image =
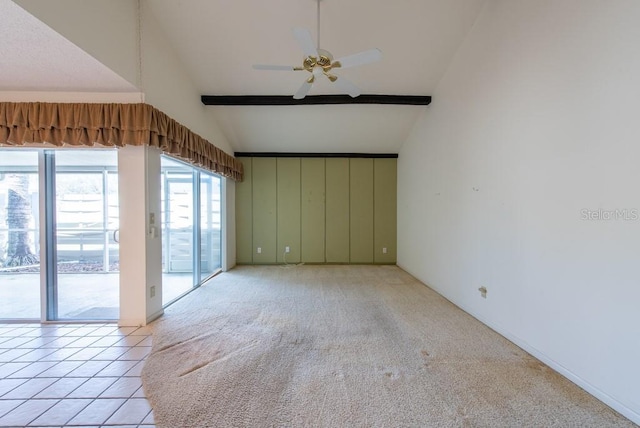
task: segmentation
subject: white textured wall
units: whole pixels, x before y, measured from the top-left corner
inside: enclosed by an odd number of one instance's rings
[[[489,1],[434,94],[433,102],[400,151],[398,186],[398,264],[462,308],[522,346],[636,422],[640,423],[640,221],[635,210],[640,209],[640,24],[640,3],[636,0],[545,0],[497,1]],[[583,220],[583,210],[625,210],[629,219]],[[488,288],[488,297],[483,300],[477,290],[481,285]]]
[[[13,0],[20,6],[39,19],[89,54],[104,64],[132,84],[137,85],[137,30],[136,1],[126,0]]]
[[[141,94],[137,92],[123,93],[107,93],[85,92],[53,92],[31,91],[0,91],[0,99],[3,102],[34,102],[79,103],[135,103],[140,102]]]

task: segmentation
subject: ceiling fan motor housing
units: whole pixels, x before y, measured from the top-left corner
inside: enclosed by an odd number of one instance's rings
[[[322,49],[318,49],[318,57],[313,56],[309,56],[304,59],[303,64],[304,69],[310,72],[313,72],[314,67],[318,66],[322,67],[325,72],[330,70],[336,65],[333,61],[333,57],[330,52]]]

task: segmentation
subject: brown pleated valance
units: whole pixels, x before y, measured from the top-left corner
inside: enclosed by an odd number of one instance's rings
[[[166,153],[183,159],[195,165],[238,181],[242,180],[243,170],[240,162],[151,105],[141,103],[135,104],[52,103],[18,103],[0,102],[0,146],[87,146],[121,147],[127,145],[148,145],[159,149]]]

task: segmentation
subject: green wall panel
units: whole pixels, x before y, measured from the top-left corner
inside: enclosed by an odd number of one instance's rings
[[[256,158],[252,159],[253,207],[253,263],[276,263],[277,232],[277,167],[276,158]],[[261,253],[256,252],[259,246],[261,249]]]
[[[397,159],[374,159],[374,262],[379,263],[396,264],[397,220],[397,203],[396,199],[397,187]]]
[[[302,247],[301,254],[303,262],[314,263],[325,263],[325,158],[303,158],[301,161],[302,192],[301,241]]]
[[[328,158],[326,161],[326,263],[349,263],[350,256],[349,249],[349,158]]]
[[[373,159],[369,158],[352,158],[350,161],[350,263],[373,263],[374,243],[373,234],[374,230],[373,201],[374,197],[373,186]]]
[[[236,214],[237,260],[238,264],[299,263],[395,263],[397,258],[396,215],[397,160],[388,158],[327,158],[248,157],[240,159],[245,167],[245,180],[236,184]],[[290,246],[290,253],[284,254],[285,246]],[[256,253],[259,246],[262,253]]]
[[[280,263],[300,263],[301,238],[301,172],[300,170],[301,162],[300,158],[277,158],[277,261]],[[285,254],[285,248],[287,245],[290,249],[290,253]]]
[[[252,235],[253,222],[252,217],[252,158],[239,158],[244,167],[244,181],[236,183],[235,209],[236,221],[236,258],[238,264],[250,264],[253,262]]]

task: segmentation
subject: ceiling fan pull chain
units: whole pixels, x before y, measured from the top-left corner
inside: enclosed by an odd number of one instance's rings
[[[317,0],[317,49],[320,50],[320,1],[322,0]]]

